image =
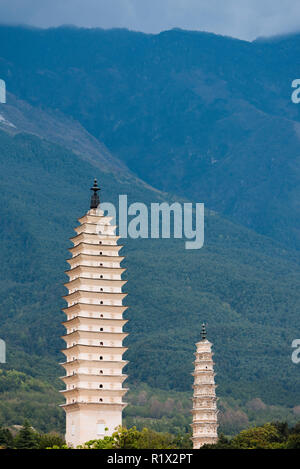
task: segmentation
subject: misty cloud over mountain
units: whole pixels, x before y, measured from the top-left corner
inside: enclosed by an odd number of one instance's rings
[[[25,24],[40,27],[58,26],[64,24],[72,24],[77,26],[109,28],[115,27],[126,28],[151,33],[156,33],[176,27],[193,30],[209,31],[248,40],[252,40],[259,36],[269,36],[299,31],[300,25],[300,3],[294,0],[244,0],[185,0],[84,0],[42,0],[2,0],[0,4],[0,19],[1,23]]]

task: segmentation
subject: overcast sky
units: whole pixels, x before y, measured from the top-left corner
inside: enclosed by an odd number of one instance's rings
[[[0,0],[0,23],[26,24],[41,27],[58,26],[64,24],[73,24],[78,26],[107,28],[116,27],[123,27],[135,30],[154,33],[176,27],[186,29],[208,31],[250,40],[260,36],[268,36],[291,32],[300,31],[300,0],[295,0]]]

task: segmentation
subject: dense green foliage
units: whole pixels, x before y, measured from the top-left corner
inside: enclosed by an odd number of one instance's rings
[[[206,33],[172,30],[156,35],[149,35],[123,30],[104,31],[99,29],[62,28],[46,30],[1,26],[0,31],[0,76],[7,81],[8,89],[20,98],[35,105],[62,111],[77,120],[143,179],[160,189],[206,203],[210,207],[290,246],[299,246],[299,167],[297,160],[300,149],[299,131],[300,107],[291,102],[291,81],[298,77],[299,34],[268,41],[247,42]]]
[[[3,427],[0,427],[0,449],[15,449],[19,450],[30,449],[48,449],[54,446],[61,448],[65,446],[65,442],[62,436],[58,434],[54,433],[39,433],[31,427],[29,421],[25,419],[23,426],[17,430],[14,428],[11,429]]]
[[[221,435],[217,444],[213,445],[206,445],[201,448],[204,449],[300,449],[300,425],[298,424],[293,428],[289,428],[286,423],[277,422],[273,423],[268,423],[260,427],[254,427],[243,431],[230,440]]]
[[[58,406],[63,401],[58,392],[59,387],[57,382],[56,386],[48,380],[46,374],[44,379],[39,378],[35,378],[25,373],[13,370],[4,371],[0,370],[0,426],[10,426],[22,424],[24,418],[30,419],[34,427],[41,431],[58,431],[64,434],[64,413]]]
[[[23,426],[18,433],[14,440],[14,445],[16,449],[37,449],[38,447],[37,435],[36,434],[32,429],[27,420],[26,419]]]
[[[92,440],[86,443],[83,447],[85,449],[157,449],[167,449],[174,448],[172,449],[191,448],[192,446],[190,438],[191,434],[187,434],[175,437],[173,435],[166,433],[162,433],[156,432],[148,428],[143,428],[140,432],[135,427],[129,428],[121,427],[110,437],[106,436],[101,440]]]
[[[139,385],[138,389],[130,389],[126,400],[129,404],[124,413],[124,423],[128,428],[134,426],[139,430],[145,427],[147,427],[159,432],[167,432],[178,435],[188,433],[192,422],[191,415],[191,391],[182,392],[157,389],[153,389],[146,385]],[[266,422],[274,421],[287,420],[291,425],[295,425],[299,420],[300,410],[297,406],[293,409],[282,405],[268,405],[258,398],[247,400],[236,398],[221,396],[218,402],[219,415],[218,416],[219,426],[219,432],[228,435],[234,435],[239,431],[252,426],[262,425]]]
[[[14,444],[14,440],[12,435],[9,429],[7,428],[0,428],[0,448],[4,448],[9,449],[13,448]]]

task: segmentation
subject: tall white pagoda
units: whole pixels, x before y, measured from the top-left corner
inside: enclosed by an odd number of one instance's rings
[[[127,376],[122,371],[127,362],[123,358],[123,353],[127,350],[123,345],[123,339],[129,334],[123,333],[123,326],[127,321],[123,319],[123,313],[128,308],[121,303],[126,295],[121,289],[126,282],[120,278],[125,269],[119,266],[124,258],[118,255],[122,246],[116,244],[119,238],[115,233],[116,227],[110,224],[112,218],[105,216],[100,207],[99,188],[95,179],[91,200],[90,210],[78,220],[80,225],[75,228],[76,235],[70,239],[74,245],[70,250],[72,257],[67,261],[71,267],[66,273],[70,279],[65,285],[69,292],[64,298],[68,305],[63,311],[68,316],[63,324],[66,328],[66,333],[63,337],[67,345],[63,352],[67,359],[62,364],[67,374],[61,378],[67,387],[62,392],[66,400],[62,406],[66,413],[66,443],[74,448],[92,439],[100,439],[107,435],[111,435],[122,422],[122,411],[126,405],[123,401],[123,397],[127,390],[121,386]]]
[[[193,407],[192,411],[193,419],[192,427],[193,433],[192,440],[194,449],[198,449],[205,444],[212,444],[216,443],[218,439],[217,430],[218,426],[217,417],[218,412],[217,408],[216,387],[214,377],[214,363],[212,357],[213,354],[211,350],[212,344],[206,338],[206,332],[205,323],[202,326],[202,340],[196,343],[196,350],[194,363],[195,367],[193,375],[194,379]]]

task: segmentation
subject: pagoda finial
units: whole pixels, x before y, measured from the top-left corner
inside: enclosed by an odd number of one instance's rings
[[[206,326],[204,322],[202,325],[202,329],[201,333],[202,337],[202,340],[206,340],[207,331],[206,333]]]
[[[94,180],[94,186],[89,189],[93,191],[91,198],[90,208],[93,209],[97,208],[99,206],[100,202],[99,196],[97,192],[101,190],[98,186],[97,181],[96,177]]]

